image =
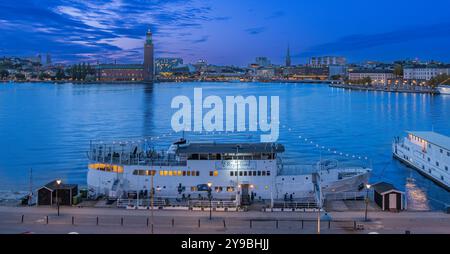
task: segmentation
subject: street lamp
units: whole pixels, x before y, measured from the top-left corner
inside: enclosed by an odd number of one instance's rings
[[[212,183],[210,182],[207,183],[208,189],[208,196],[210,203],[210,214],[209,219],[212,220],[212,192],[211,194],[212,190]]]
[[[368,221],[368,212],[369,196],[369,190],[371,187],[371,185],[370,184],[366,184],[366,191],[365,206],[365,219],[363,220]]]
[[[58,180],[56,180],[57,187],[56,190],[56,194],[57,210],[57,216],[60,216],[60,205],[58,195],[58,191],[60,186],[62,182],[59,178]]]

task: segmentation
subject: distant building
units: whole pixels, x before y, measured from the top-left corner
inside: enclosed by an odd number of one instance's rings
[[[333,77],[339,76],[343,78],[347,77],[348,73],[348,67],[345,65],[330,65],[328,66],[329,70],[329,77],[330,79]]]
[[[46,56],[46,65],[51,65],[52,63],[51,57],[50,53],[47,53]]]
[[[104,81],[153,81],[154,77],[154,66],[153,51],[152,34],[150,30],[146,34],[146,40],[144,46],[144,64],[97,64],[96,70],[97,80]]]
[[[262,78],[271,78],[275,76],[275,69],[273,68],[260,68],[256,70],[256,76]]]
[[[291,61],[290,50],[290,48],[288,44],[287,50],[285,62],[285,66],[288,67],[292,66],[291,65]]]
[[[329,74],[329,70],[327,67],[323,67],[301,66],[295,66],[297,67],[285,68],[283,69],[283,73],[281,73],[285,76],[289,76],[295,79],[304,80],[324,80],[328,79]]]
[[[261,66],[262,67],[267,67],[271,65],[271,64],[270,60],[266,57],[256,57],[255,61],[257,65]]]
[[[387,84],[389,79],[394,79],[395,77],[392,70],[388,70],[368,69],[355,69],[348,73],[348,76],[349,80],[354,81],[360,80],[368,77],[372,80],[372,84]]]
[[[405,66],[404,69],[403,74],[403,78],[406,80],[428,81],[435,77],[439,75],[445,74],[450,75],[450,65],[442,65],[431,64],[427,65],[415,65]]]
[[[309,66],[318,67],[320,66],[327,67],[330,65],[344,65],[346,64],[346,60],[344,57],[336,56],[324,56],[322,57],[311,57],[309,60]]]
[[[183,64],[183,59],[181,58],[156,58],[155,61],[155,71],[156,73],[165,72],[171,72],[173,69],[175,67]]]

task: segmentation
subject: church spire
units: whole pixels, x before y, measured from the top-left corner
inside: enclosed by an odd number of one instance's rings
[[[290,67],[291,65],[291,59],[290,52],[290,48],[289,44],[288,44],[286,56],[285,63],[286,67]]]

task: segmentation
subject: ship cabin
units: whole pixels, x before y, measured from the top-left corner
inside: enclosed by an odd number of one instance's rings
[[[283,145],[272,143],[254,143],[232,144],[202,143],[188,143],[188,144],[177,146],[176,153],[180,158],[188,160],[215,160],[219,161],[226,160],[275,160],[278,153],[282,153],[286,150]]]
[[[416,157],[418,156],[417,167],[440,182],[446,183],[450,183],[450,137],[445,136],[435,132],[429,132],[409,131],[407,138],[410,144],[416,147],[405,146],[404,148]],[[407,160],[411,160],[413,158],[404,158]],[[420,154],[413,151],[415,150],[419,153],[420,150]]]

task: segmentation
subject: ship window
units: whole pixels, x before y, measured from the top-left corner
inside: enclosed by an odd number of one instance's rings
[[[160,176],[163,176],[164,174],[162,170],[159,171]]]
[[[247,171],[244,171],[244,176],[247,176]]]
[[[436,162],[436,166],[439,166],[439,162],[437,160]]]
[[[443,149],[440,149],[440,153],[443,153]]]
[[[447,156],[450,156],[450,152],[447,152]]]
[[[218,171],[216,169],[214,172],[214,176],[218,177],[216,176],[218,176]]]
[[[171,169],[169,172],[168,170],[168,175],[171,176],[173,175]]]
[[[186,171],[183,171],[182,174],[184,176],[186,176]]]
[[[257,172],[255,171],[253,171],[253,176],[256,176],[257,174]]]
[[[223,188],[224,187],[218,186],[216,186],[215,189],[216,192],[222,192]]]
[[[428,157],[427,159],[429,163],[431,161],[432,160]]]
[[[193,172],[194,174],[192,175],[196,176],[199,176],[200,175],[199,171],[195,171]]]
[[[267,171],[267,176],[270,176],[270,171]]]
[[[234,171],[234,175],[237,176],[238,176],[238,171]]]
[[[234,171],[230,171],[230,176],[234,176]]]
[[[187,171],[187,176],[190,176],[191,175],[191,171]]]
[[[198,160],[199,159],[199,155],[197,154],[190,154],[188,159],[193,160]]]
[[[200,160],[208,160],[208,154],[200,154]]]
[[[448,166],[445,166],[445,170],[448,171]]]
[[[227,192],[233,192],[234,191],[234,187],[230,186],[227,187]]]
[[[241,171],[239,171],[239,176],[243,176],[243,172]]]
[[[178,176],[182,176],[182,171],[180,169],[178,172]]]
[[[213,171],[210,171],[209,174],[211,176],[213,176]]]
[[[266,176],[266,171],[262,171],[262,176]]]
[[[257,171],[257,175],[260,176],[261,176],[261,171]]]
[[[197,187],[195,186],[191,186],[191,191],[197,191]],[[189,172],[189,171],[188,170],[188,172]]]
[[[444,180],[444,176],[441,175],[441,180],[443,181]]]

